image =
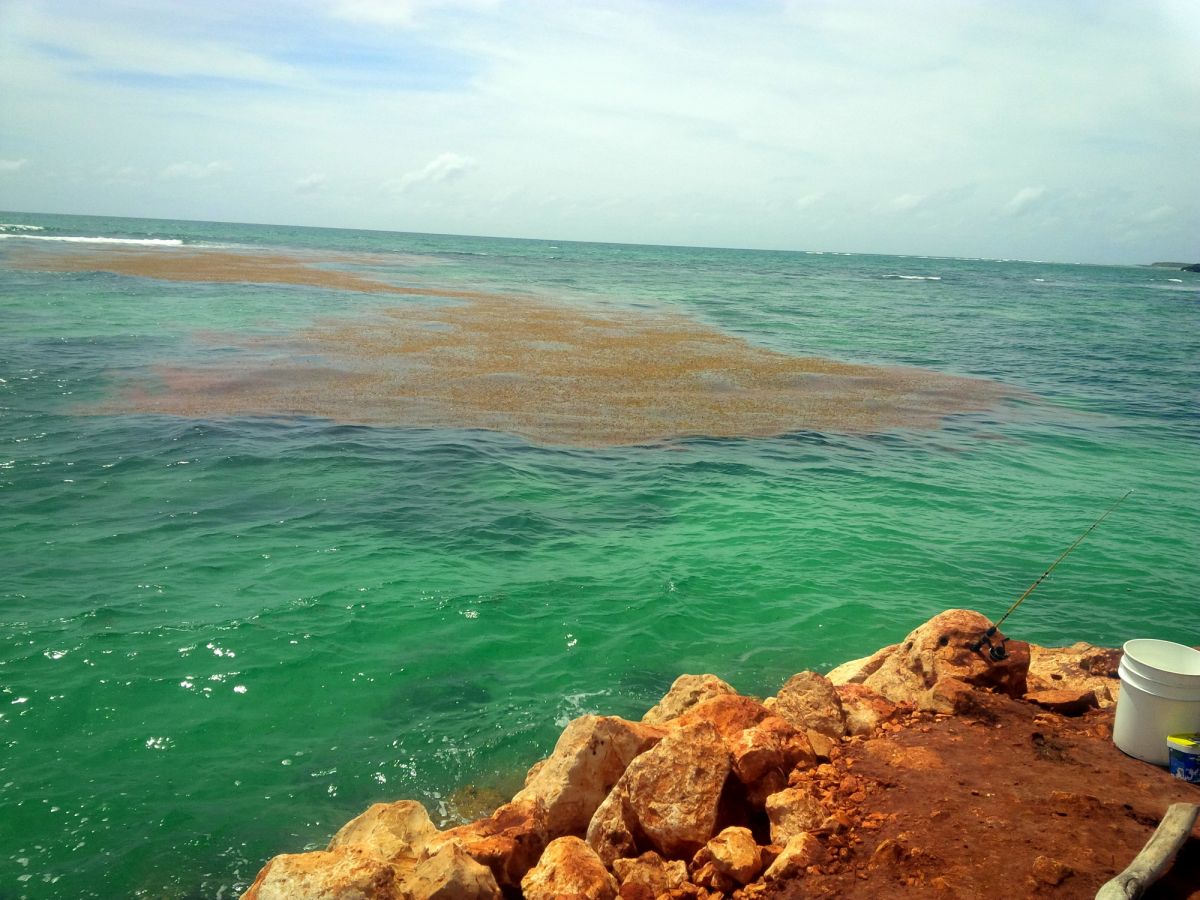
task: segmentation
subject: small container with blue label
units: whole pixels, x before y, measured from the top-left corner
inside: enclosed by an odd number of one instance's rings
[[[1169,760],[1169,771],[1175,778],[1192,783],[1200,784],[1200,733],[1176,734],[1167,737]]]

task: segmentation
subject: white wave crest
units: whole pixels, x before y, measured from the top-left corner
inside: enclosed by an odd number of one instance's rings
[[[0,234],[0,239],[20,239],[78,243],[134,245],[149,246],[183,246],[183,241],[179,239],[138,239],[74,236],[51,236],[20,234]]]
[[[908,275],[900,274],[888,274],[881,276],[885,279],[915,280],[930,281],[938,281],[943,280],[941,276]]]
[[[45,227],[30,224],[0,223],[0,231],[42,231]]]

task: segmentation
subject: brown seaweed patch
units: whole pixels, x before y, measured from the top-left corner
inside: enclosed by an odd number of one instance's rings
[[[178,281],[294,284],[336,290],[446,298],[458,303],[409,305],[382,311],[372,320],[325,321],[271,345],[243,337],[241,361],[218,368],[161,366],[94,411],[162,413],[193,417],[306,415],[357,424],[494,429],[550,444],[607,445],[655,442],[688,435],[766,436],[795,431],[867,432],[899,428],[935,428],[947,415],[989,407],[1017,392],[994,382],[950,376],[918,368],[863,366],[819,358],[799,358],[769,350],[684,317],[625,312],[620,317],[532,299],[447,287],[393,285],[345,269],[346,265],[396,265],[396,260],[339,253],[322,257],[209,249],[125,250],[70,247],[31,251],[11,259],[18,266],[59,271],[96,271]],[[221,344],[237,348],[239,340],[224,338]]]
[[[219,368],[160,366],[147,382],[134,385],[97,411],[159,413],[193,417],[306,415],[355,424],[490,429],[518,434],[538,443],[594,446],[648,443],[684,436],[770,436],[795,431],[868,432],[899,428],[935,428],[946,415],[987,408],[1015,392],[995,382],[951,376],[916,368],[856,365],[827,359],[796,357],[759,347],[688,318],[629,312],[615,315],[523,298],[443,292],[466,302],[440,305],[409,305],[384,310],[373,318],[323,322],[285,338],[274,361],[262,359],[263,341],[247,341],[244,364]],[[305,357],[320,360],[310,365],[293,361]]]
[[[485,295],[467,290],[398,286],[339,269],[319,268],[311,263],[395,265],[396,260],[378,256],[347,254],[332,254],[320,258],[278,253],[241,252],[210,249],[197,250],[168,248],[136,251],[92,248],[33,248],[15,256],[14,264],[20,267],[45,271],[101,272],[174,281],[276,284],[292,284],[336,290],[376,293],[390,293],[467,299]]]

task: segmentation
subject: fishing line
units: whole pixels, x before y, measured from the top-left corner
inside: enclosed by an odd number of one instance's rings
[[[1000,626],[1051,573],[1106,517],[1132,493],[1132,488],[1119,498],[1076,539],[1016,600],[996,623],[987,629],[977,641],[969,645],[971,652],[979,652],[986,644],[990,658],[997,661],[1007,658],[1007,651],[1004,645],[1008,638],[1003,639],[997,644],[992,644],[991,640]]]

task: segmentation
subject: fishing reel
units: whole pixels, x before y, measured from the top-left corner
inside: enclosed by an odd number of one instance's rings
[[[992,626],[975,642],[968,645],[972,652],[979,653],[986,645],[988,657],[992,660],[998,662],[1005,660],[1009,656],[1005,645],[1009,638],[1001,638],[995,644],[991,639],[997,633],[997,626]]]

